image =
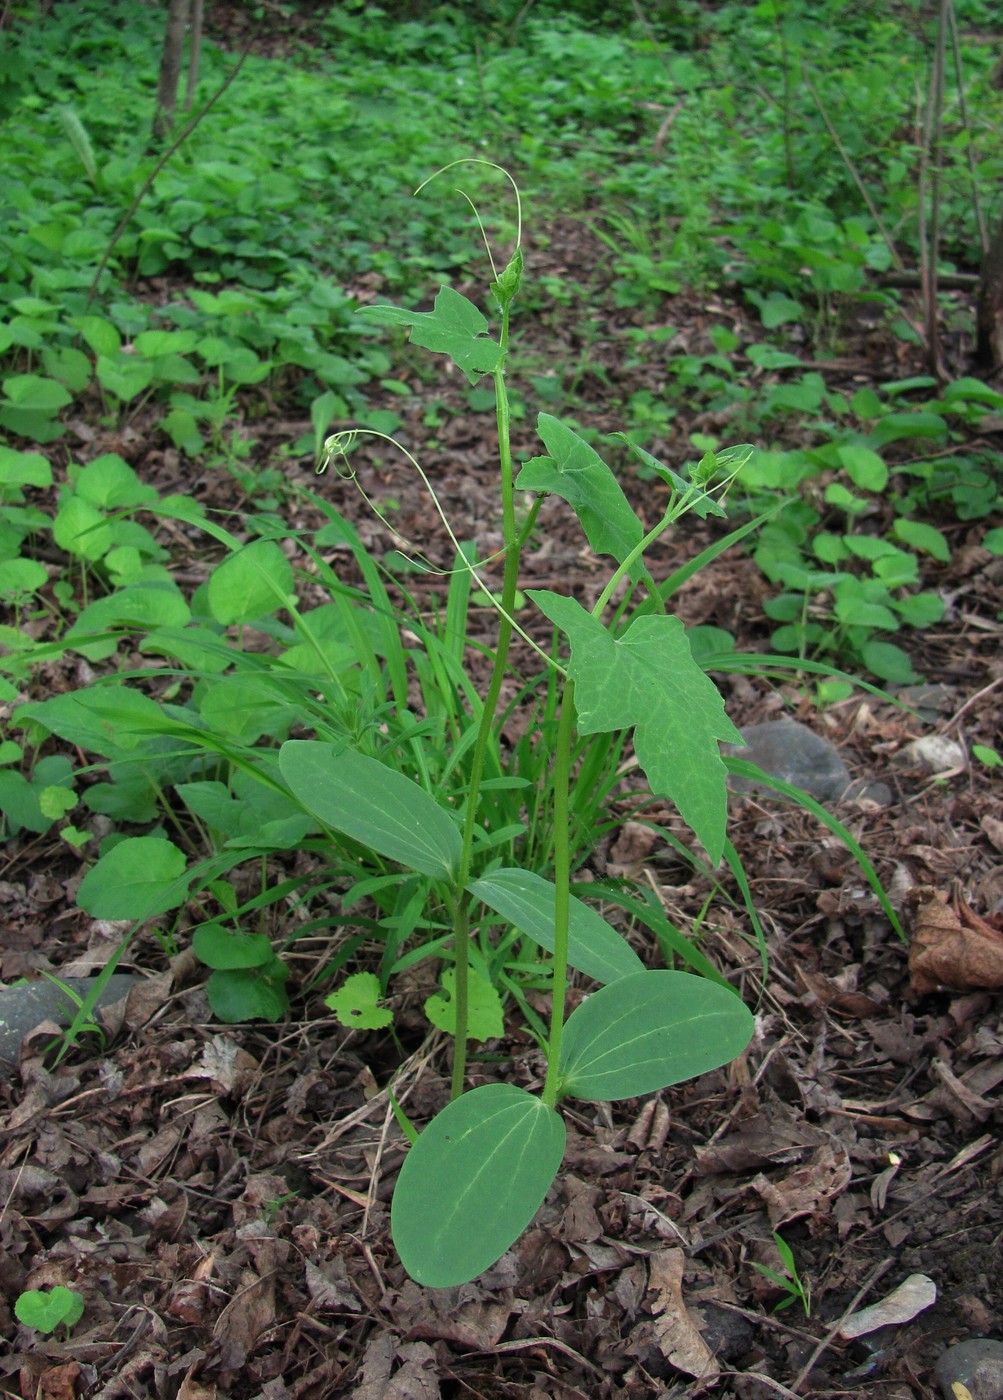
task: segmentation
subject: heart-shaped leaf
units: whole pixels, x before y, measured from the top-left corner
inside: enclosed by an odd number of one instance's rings
[[[469,1281],[494,1264],[532,1220],[552,1183],[563,1158],[566,1134],[562,1118],[537,1098],[512,1084],[495,1083],[480,1086],[451,1102],[423,1132],[404,1160],[392,1202],[391,1223],[395,1246],[407,1272],[416,1282],[433,1287],[452,1287]]]
[[[658,970],[644,972],[613,982],[586,999],[567,1019],[560,1057],[560,1094],[592,1101],[608,1101],[646,1094],[701,1074],[725,1064],[746,1049],[755,1026],[752,1014],[732,991],[706,979],[684,972]]]
[[[500,1037],[504,1032],[502,1004],[498,990],[471,968],[468,973],[468,1005],[467,1038],[480,1041]],[[447,968],[441,974],[443,992],[433,994],[425,1000],[424,1011],[429,1020],[437,1029],[456,1036],[455,969]]]
[[[41,1290],[28,1290],[20,1294],[15,1303],[15,1315],[25,1325],[47,1334],[52,1332],[61,1324],[71,1329],[83,1314],[84,1304],[81,1296],[62,1285],[56,1285],[48,1292]]]

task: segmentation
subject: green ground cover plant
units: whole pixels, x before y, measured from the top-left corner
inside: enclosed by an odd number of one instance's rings
[[[247,513],[242,541],[186,497],[161,497],[113,455],[71,472],[51,525],[55,538],[102,588],[56,640],[16,649],[0,662],[12,686],[30,688],[41,664],[68,653],[112,664],[124,643],[155,659],[154,670],[114,669],[97,683],[18,706],[0,797],[10,830],[49,830],[82,804],[116,823],[82,877],[77,904],[92,917],[156,923],[167,952],[176,949],[194,910],[193,949],[209,970],[209,1002],[221,1020],[278,1019],[288,1010],[289,947],[310,932],[331,940],[322,978],[340,981],[327,1003],[347,1028],[380,1029],[392,1024],[393,978],[424,959],[440,961],[440,987],[424,1004],[429,1023],[454,1037],[452,1104],[414,1141],[394,1204],[394,1232],[404,1264],[417,1279],[440,1287],[472,1277],[500,1256],[533,1215],[559,1164],[564,1129],[556,1107],[563,1098],[629,1098],[718,1066],[742,1050],[752,1018],[720,973],[650,900],[620,896],[626,910],[656,935],[669,966],[647,971],[619,932],[574,892],[573,874],[603,831],[620,819],[610,808],[614,791],[635,764],[653,795],[671,800],[703,849],[708,870],[726,861],[758,930],[746,877],[726,836],[726,772],[759,772],[720,753],[719,742],[741,740],[680,622],[665,611],[675,589],[750,530],[746,523],[656,585],[644,553],[687,513],[724,517],[722,501],[752,454],[748,447],[709,453],[682,476],[632,444],[633,453],[670,488],[664,513],[647,533],[600,455],[566,422],[542,412],[536,425],[545,453],[514,468],[507,384],[510,316],[524,275],[518,229],[515,253],[489,286],[499,331],[467,297],[444,285],[431,311],[372,307],[374,322],[408,328],[412,344],[447,355],[473,386],[490,375],[499,437],[503,578],[500,594],[487,585],[475,545],[457,539],[444,610],[428,621],[414,603],[392,599],[382,570],[348,522],[316,492],[308,496],[327,523],[294,536],[275,514]],[[524,590],[554,641],[541,646],[518,613],[520,560],[545,495],[571,505],[593,550],[614,563],[594,608],[549,590]],[[468,1043],[501,1036],[508,1006],[521,1010],[548,1063],[541,1097],[496,1082],[465,1093]],[[156,556],[156,540],[134,513],[199,529],[223,551],[207,582],[187,599]],[[511,705],[500,704],[514,636],[529,644],[538,666]],[[360,440],[385,435],[361,428],[329,437],[324,460],[351,481]],[[50,482],[37,461],[12,453],[6,460],[14,510],[25,488]],[[497,636],[489,648],[470,639],[468,611],[478,595],[498,612]],[[600,985],[564,1024],[569,967]],[[365,586],[346,586],[325,556],[332,545],[350,550]],[[848,844],[889,908],[862,851],[835,819],[805,797],[802,802]],[[316,856],[313,873],[275,878],[275,863],[294,850]],[[515,708],[533,719],[509,750],[504,730]],[[529,1003],[533,991],[548,990],[554,1010],[549,1027]],[[470,678],[471,654],[491,662],[483,696]],[[258,891],[241,896],[232,874],[256,865]],[[376,942],[380,967],[340,976]],[[299,928],[276,944],[277,917],[291,909]],[[722,658],[715,666],[759,669],[764,658]],[[85,1001],[64,1040],[72,1046],[91,1009]],[[665,834],[686,860],[701,861],[675,834]],[[53,736],[88,763],[49,751]],[[88,834],[67,822],[66,839],[86,846]],[[337,916],[323,908],[326,891],[341,895]],[[126,951],[125,938],[94,992]]]

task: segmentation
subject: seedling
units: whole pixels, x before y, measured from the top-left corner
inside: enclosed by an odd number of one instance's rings
[[[751,1261],[756,1270],[785,1292],[785,1296],[774,1306],[774,1312],[779,1312],[799,1301],[803,1308],[806,1319],[810,1317],[810,1285],[805,1283],[800,1277],[792,1250],[783,1238],[774,1230],[773,1238],[785,1272],[778,1272],[756,1261]]]
[[[15,1315],[22,1324],[49,1335],[60,1327],[64,1327],[67,1337],[82,1316],[84,1309],[84,1301],[81,1295],[63,1285],[56,1285],[50,1290],[29,1290],[21,1293],[15,1303]]]

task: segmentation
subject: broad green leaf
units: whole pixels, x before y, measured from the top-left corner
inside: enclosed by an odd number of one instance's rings
[[[937,594],[919,593],[914,595],[908,595],[899,600],[892,600],[891,606],[907,625],[917,628],[924,628],[934,625],[942,620],[945,608],[944,600]]]
[[[112,357],[99,355],[96,362],[97,377],[102,386],[124,402],[134,399],[149,387],[154,377],[154,366],[148,361],[132,357],[120,351]]]
[[[45,567],[36,560],[18,557],[0,564],[0,597],[7,599],[25,598],[39,589],[48,581],[48,573]]]
[[[70,324],[79,331],[82,337],[94,354],[111,358],[117,354],[121,347],[121,337],[119,331],[111,321],[96,315],[82,315],[71,319]]]
[[[1003,554],[1003,527],[988,530],[982,541],[982,546],[995,555]]]
[[[722,698],[713,683],[693,659],[681,620],[671,616],[641,616],[617,640],[574,599],[543,590],[527,590],[544,614],[568,636],[571,646],[569,673],[575,683],[579,733],[586,734],[633,728],[636,757],[654,793],[670,797],[715,864],[722,858],[727,812],[726,774],[718,745],[719,741],[742,743],[741,735],[725,714]]]
[[[393,1011],[381,1006],[381,991],[380,980],[374,973],[361,972],[349,976],[340,988],[325,998],[325,1005],[334,1011],[339,1023],[346,1028],[372,1030],[385,1028],[393,1023]]]
[[[935,526],[901,517],[894,520],[893,531],[896,537],[912,547],[927,553],[940,562],[947,563],[950,559],[950,547],[944,534]]]
[[[212,1011],[222,1022],[233,1023],[254,1020],[278,1021],[290,1008],[285,986],[289,968],[275,956],[270,962],[262,966],[214,971],[207,981],[206,992]]]
[[[23,828],[40,834],[48,831],[54,819],[47,816],[41,810],[39,789],[15,769],[5,768],[0,771],[0,811],[15,830]]]
[[[561,421],[542,412],[538,419],[538,432],[550,456],[531,459],[521,469],[516,484],[517,489],[555,494],[568,502],[576,512],[591,547],[596,553],[613,556],[621,564],[643,538],[643,528],[612,472],[591,446]],[[630,570],[634,579],[648,575],[639,559]]]
[[[56,784],[42,787],[38,798],[40,810],[43,816],[55,820],[60,820],[77,805],[79,799],[73,791],[65,786]]]
[[[549,952],[554,950],[554,914],[556,891],[552,883],[533,872],[519,869],[500,869],[467,885],[468,891]],[[569,944],[568,959],[572,966],[599,983],[606,983],[643,970],[643,964],[626,942],[600,915],[573,896],[570,902]]]
[[[908,654],[901,648],[891,643],[880,641],[868,641],[861,646],[861,659],[868,670],[882,681],[903,684],[910,684],[920,679],[913,668]]]
[[[860,445],[845,445],[838,448],[838,458],[851,479],[858,488],[875,492],[883,491],[888,481],[888,468],[882,459],[873,449]]]
[[[175,734],[176,727],[156,701],[125,685],[94,686],[88,689],[69,692],[45,701],[27,703],[16,711],[18,723],[28,720],[38,723],[67,742],[103,755],[113,754],[120,750],[136,749],[151,734]]]
[[[305,807],[327,825],[387,857],[424,874],[438,878],[452,878],[460,865],[463,844],[456,823],[438,803],[412,780],[376,760],[350,749],[338,750],[329,743],[295,740],[282,745],[279,757],[280,770],[291,791]]]
[[[843,596],[837,596],[834,603],[834,612],[839,621],[846,626],[856,626],[893,631],[898,629],[898,620],[889,608],[879,603],[870,601],[856,593],[848,593]]]
[[[601,1102],[636,1097],[699,1075],[727,1063],[747,1047],[755,1025],[752,1014],[731,990],[689,972],[646,971],[612,983],[590,996],[572,1013],[565,1025],[560,1060],[560,1094]]]
[[[298,718],[298,711],[283,687],[268,673],[239,672],[207,680],[200,694],[199,714],[208,727],[218,734],[233,738],[244,744],[254,744],[264,735],[274,738],[285,738]]]
[[[493,1265],[532,1221],[555,1177],[564,1154],[566,1130],[558,1113],[513,1084],[494,1083],[477,1087],[450,1103],[423,1131],[403,1162],[392,1202],[391,1225],[396,1250],[408,1274],[421,1285],[443,1288],[467,1283]]]
[[[230,555],[213,572],[209,581],[208,598],[213,617],[224,625],[253,622],[284,607],[294,594],[294,579],[292,566],[275,540],[256,540]]]
[[[53,523],[53,536],[57,545],[80,558],[93,561],[101,558],[112,545],[112,534],[104,515],[92,505],[76,495],[72,495],[62,503]]]
[[[190,609],[182,593],[172,581],[138,582],[97,599],[81,612],[66,635],[67,643],[85,642],[88,635],[120,628],[143,631],[161,627],[184,627],[190,619]]]
[[[504,1027],[501,998],[494,987],[471,968],[468,972],[468,1021],[467,1038],[481,1041],[502,1036]],[[446,968],[441,975],[443,993],[436,993],[427,998],[424,1004],[425,1013],[432,1025],[451,1035],[456,1035],[455,968]]]
[[[52,485],[52,468],[48,460],[39,454],[18,452],[5,446],[0,446],[0,488],[6,487],[27,486],[46,487]]]
[[[267,935],[232,932],[219,924],[210,922],[199,926],[194,933],[192,945],[196,955],[203,964],[215,970],[230,970],[262,967],[270,963],[274,956],[272,944]]]
[[[484,373],[493,373],[501,362],[503,352],[500,345],[486,335],[488,321],[472,302],[448,286],[443,286],[436,297],[433,312],[418,312],[390,306],[374,306],[361,308],[359,312],[385,324],[399,324],[411,327],[412,344],[447,354],[474,386]]]
[[[53,379],[31,374],[21,374],[5,378],[2,382],[3,391],[8,400],[19,409],[38,411],[47,414],[55,413],[72,402],[72,396],[63,385]]]
[[[76,493],[84,500],[99,509],[110,510],[147,505],[158,500],[158,494],[155,488],[143,483],[133,469],[117,453],[108,453],[95,458],[79,474],[75,482]]]
[[[141,921],[180,906],[187,898],[189,879],[185,877],[186,855],[170,841],[158,837],[146,836],[126,839],[111,848],[84,877],[77,894],[77,904],[94,918]]]

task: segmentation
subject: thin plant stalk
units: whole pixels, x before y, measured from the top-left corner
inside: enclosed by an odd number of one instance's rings
[[[574,727],[574,682],[569,679],[564,690],[555,745],[553,784],[555,915],[552,969],[552,1005],[547,1070],[542,1097],[543,1104],[552,1107],[557,1103],[559,1084],[558,1077],[566,995],[570,913],[570,853],[569,802],[572,744]]]
[[[499,628],[491,676],[481,712],[477,735],[472,755],[463,832],[463,842],[454,913],[454,932],[456,1033],[451,1088],[453,1099],[462,1093],[465,1074],[468,1013],[469,898],[464,891],[471,869],[478,800],[488,746],[494,730],[513,632],[513,617],[520,565],[521,537],[516,529],[510,410],[505,381],[505,354],[493,375],[498,433],[504,552],[504,566]],[[505,353],[508,347],[510,311],[507,305],[503,306],[499,341]]]

